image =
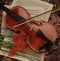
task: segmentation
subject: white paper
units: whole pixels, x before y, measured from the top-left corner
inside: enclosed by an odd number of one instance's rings
[[[17,6],[21,6],[27,10],[30,14],[31,17],[33,17],[37,15],[41,14],[48,11],[52,10],[53,6],[52,4],[39,0],[14,0],[11,6],[9,7],[8,5],[8,9],[9,8],[13,7],[17,5]],[[49,17],[51,12],[49,13],[48,13],[45,15],[40,16],[36,18],[35,19],[35,20],[40,21],[41,21],[41,19],[45,21],[48,21]]]

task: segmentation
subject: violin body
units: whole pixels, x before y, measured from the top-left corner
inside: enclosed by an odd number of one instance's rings
[[[19,23],[19,21],[23,21],[21,20],[17,21],[13,20],[10,16],[6,15],[6,21],[5,19],[6,23],[6,26],[12,30],[16,31],[19,30],[17,31],[21,31],[25,32],[27,40],[26,42],[34,51],[39,52],[39,50],[42,45],[44,42],[44,40],[36,36],[36,34],[37,30],[35,30],[36,28],[35,26],[31,31],[30,29],[32,25],[39,27],[35,24],[34,23],[30,23],[32,22],[19,26],[14,28],[13,26]],[[11,9],[13,10],[13,11],[19,15],[25,18],[26,20],[30,18],[30,16],[28,12],[23,8],[18,6],[15,7]],[[37,47],[38,45],[39,47]],[[10,22],[11,22],[11,23],[10,24]],[[17,40],[17,42],[18,42],[18,41]]]
[[[34,21],[21,25],[22,26],[13,27],[13,26],[24,22],[28,20],[29,18],[30,20],[30,14],[26,11],[27,10],[22,7],[18,6],[15,7],[14,6],[11,10],[13,11],[10,11],[11,12],[12,12],[14,13],[10,15],[10,14],[8,9],[8,11],[7,13],[9,13],[6,15],[5,22],[7,27],[15,32],[17,32],[17,34],[14,34],[13,39],[13,43],[14,41],[15,45],[9,52],[10,57],[11,55],[15,55],[17,51],[22,50],[22,51],[26,51],[30,49],[29,48],[30,46],[32,50],[36,52],[40,52],[40,48],[48,41],[52,42],[51,43],[55,41],[57,34],[55,28],[50,24],[44,21],[41,21],[39,25],[33,22]],[[14,17],[16,17],[15,14],[18,14],[17,19]],[[4,7],[5,8],[1,8],[6,11],[6,8]],[[54,35],[53,33],[54,31]]]

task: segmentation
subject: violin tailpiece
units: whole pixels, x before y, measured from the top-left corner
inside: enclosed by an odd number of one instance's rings
[[[45,40],[46,41],[47,41],[44,45],[40,47],[40,50],[47,48],[49,48],[52,44],[52,42],[40,31],[42,30],[38,30],[37,35],[39,37]]]

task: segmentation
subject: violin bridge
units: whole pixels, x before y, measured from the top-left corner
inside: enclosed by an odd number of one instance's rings
[[[33,24],[30,28],[30,31],[33,29],[34,25]]]

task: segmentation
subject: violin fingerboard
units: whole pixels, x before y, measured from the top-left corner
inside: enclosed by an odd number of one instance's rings
[[[13,1],[14,0],[2,0],[5,5],[11,5]],[[4,11],[0,10],[0,25],[1,27],[2,18],[3,12]]]

